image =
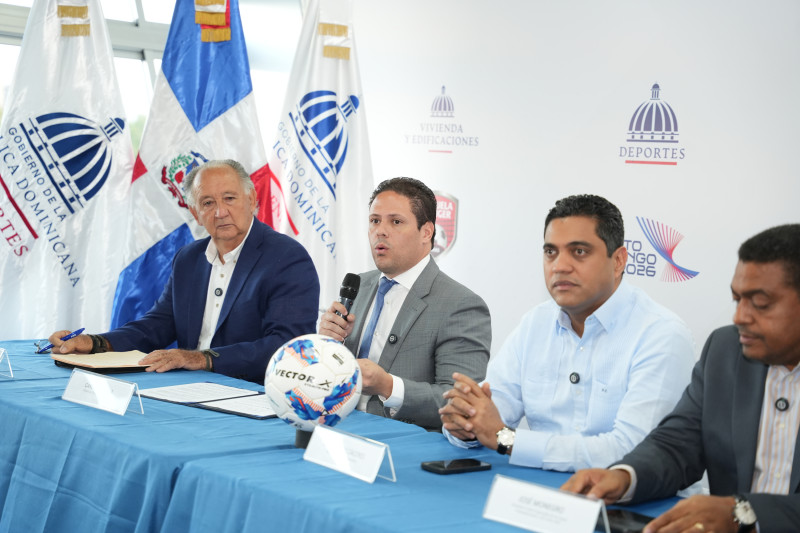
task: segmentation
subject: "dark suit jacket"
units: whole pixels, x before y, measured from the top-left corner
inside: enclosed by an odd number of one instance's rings
[[[214,372],[256,382],[263,383],[267,363],[277,348],[295,336],[315,332],[320,290],[318,278],[313,262],[304,248],[291,238],[277,232],[255,219],[239,257],[227,290],[211,346],[221,356],[214,360]],[[189,244],[180,249],[173,260],[172,273],[160,298],[144,316],[104,335],[116,351],[139,350],[146,352],[167,347],[176,341],[178,348],[196,350],[201,329],[211,265],[204,256],[210,237]]]
[[[703,471],[707,469],[711,495],[728,495],[741,494],[750,501],[756,513],[761,533],[800,531],[800,446],[795,447],[789,495],[779,495],[750,493],[756,452],[760,417],[768,365],[746,359],[742,352],[737,330],[733,325],[715,330],[707,341],[700,360],[694,368],[691,382],[674,410],[630,453],[619,462],[634,467],[638,480],[633,502],[672,496],[677,490],[687,487],[702,477]]]
[[[403,379],[405,389],[403,405],[395,415],[395,419],[419,425],[427,429],[441,430],[441,424],[438,409],[445,404],[442,394],[453,386],[452,373],[458,371],[480,382],[485,376],[491,341],[491,323],[488,307],[479,296],[441,272],[431,259],[410,290],[392,327],[390,338],[386,343],[378,363],[387,372]],[[357,355],[359,338],[367,320],[367,314],[377,291],[380,273],[376,270],[361,275],[361,286],[350,312],[356,317],[353,331],[345,341],[345,346]],[[384,407],[378,396],[372,396],[366,410],[374,414],[389,416],[389,409]],[[397,338],[392,343],[392,335]]]

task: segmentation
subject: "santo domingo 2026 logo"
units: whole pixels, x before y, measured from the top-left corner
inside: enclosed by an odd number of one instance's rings
[[[619,157],[624,158],[626,164],[637,164],[674,166],[686,157],[685,149],[679,146],[679,136],[677,116],[672,108],[666,101],[662,100],[660,95],[661,89],[657,83],[652,86],[650,99],[640,104],[634,112],[630,120],[626,137],[626,145],[619,147]]]
[[[660,263],[666,263],[661,274],[661,280],[667,282],[680,282],[690,280],[700,273],[689,269],[677,264],[673,257],[674,251],[684,237],[680,232],[660,222],[642,217],[636,217],[637,222],[647,241],[658,256],[648,249],[641,240],[626,239],[625,244],[628,254],[628,261],[625,272],[630,275],[654,278]]]

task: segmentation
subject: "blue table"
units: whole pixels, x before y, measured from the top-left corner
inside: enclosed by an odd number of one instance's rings
[[[54,365],[48,356],[34,355],[30,341],[0,342],[10,352],[15,379],[0,379],[0,532],[72,531],[103,532],[154,531],[244,532],[253,531],[515,531],[510,527],[480,517],[495,473],[556,487],[568,478],[568,474],[509,466],[508,459],[488,450],[462,450],[449,445],[441,434],[429,433],[418,427],[356,411],[337,428],[389,444],[398,477],[396,484],[382,479],[369,484],[303,460],[303,450],[294,449],[294,429],[279,420],[257,420],[142,398],[145,414],[130,412],[121,416],[60,400],[71,371]],[[175,371],[162,374],[132,373],[115,376],[147,388],[206,381],[256,390],[264,387],[211,373]],[[420,470],[419,462],[469,456],[493,463],[492,471],[442,476]],[[675,503],[673,499],[635,507],[637,511],[655,516]]]
[[[48,355],[34,355],[31,342],[0,342],[11,354],[14,380],[0,378],[0,531],[143,531],[159,531],[182,467],[188,461],[247,453],[268,454],[293,447],[295,431],[279,419],[257,420],[142,398],[145,414],[130,412],[121,416],[64,401],[61,397],[72,370],[55,366]],[[205,381],[262,391],[263,386],[207,372],[174,371],[161,374],[139,372],[115,376],[147,388]],[[395,436],[425,433],[422,428],[357,412],[340,424],[345,430],[388,442]]]

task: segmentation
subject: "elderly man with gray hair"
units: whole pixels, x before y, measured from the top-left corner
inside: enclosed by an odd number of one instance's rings
[[[98,335],[81,335],[65,341],[60,340],[69,331],[56,331],[49,337],[56,353],[95,353],[114,350],[118,351],[139,350],[150,353],[139,362],[148,365],[147,371],[163,372],[173,369],[205,370],[262,383],[269,358],[277,348],[293,337],[315,331],[319,296],[319,281],[313,262],[304,247],[289,237],[278,233],[255,218],[257,203],[253,183],[242,165],[232,160],[208,161],[188,173],[183,184],[191,214],[211,235],[182,247],[173,259],[172,273],[161,296],[144,316],[112,331]],[[177,342],[177,348],[168,348]]]

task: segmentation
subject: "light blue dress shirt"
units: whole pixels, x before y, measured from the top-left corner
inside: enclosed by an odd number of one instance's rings
[[[689,381],[695,358],[692,337],[688,328],[678,316],[653,301],[645,292],[622,281],[612,296],[585,321],[583,337],[579,337],[572,328],[568,315],[551,300],[530,310],[489,363],[486,380],[491,386],[492,398],[507,426],[516,428],[524,416],[530,429],[517,429],[510,464],[564,471],[593,467],[605,467],[620,459],[646,436],[675,405]],[[456,446],[471,447],[480,444],[458,440],[445,430],[446,437]],[[581,378],[576,384],[569,380],[574,372]]]

